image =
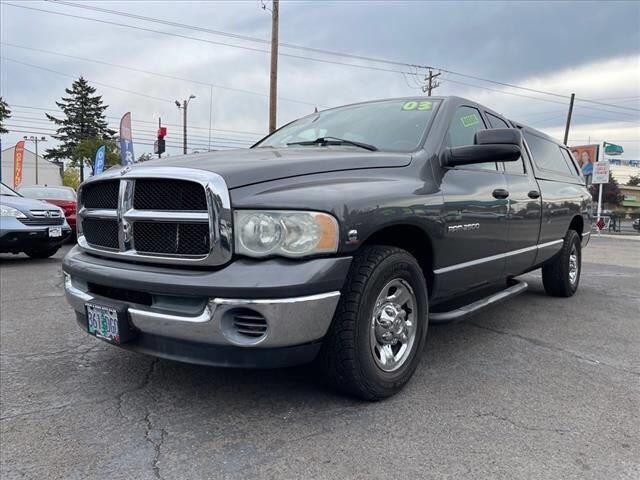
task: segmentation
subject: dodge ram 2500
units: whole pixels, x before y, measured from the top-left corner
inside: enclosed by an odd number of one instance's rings
[[[174,360],[220,366],[267,368],[316,361],[329,383],[363,399],[376,400],[394,394],[412,377],[423,351],[429,322],[455,321],[525,290],[527,285],[516,277],[540,267],[545,290],[553,296],[571,297],[579,286],[582,250],[591,232],[591,198],[579,169],[567,148],[540,132],[507,119],[480,104],[457,97],[427,97],[374,101],[325,110],[287,124],[249,149],[213,152],[163,159],[110,170],[83,183],[78,193],[78,245],[69,252],[63,262],[66,293],[81,327],[90,334],[121,347]]]

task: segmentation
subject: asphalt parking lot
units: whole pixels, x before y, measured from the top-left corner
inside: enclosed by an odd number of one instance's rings
[[[524,276],[531,286],[525,294],[462,323],[430,328],[423,363],[403,393],[377,404],[362,403],[325,390],[308,367],[271,371],[224,370],[159,360],[118,349],[88,336],[77,326],[63,295],[60,263],[64,250],[49,260],[32,260],[22,256],[0,255],[0,476],[4,479],[39,479],[372,478],[425,478],[640,479],[640,241],[617,238],[594,238],[585,252],[580,291],[570,300],[546,297],[538,273]]]

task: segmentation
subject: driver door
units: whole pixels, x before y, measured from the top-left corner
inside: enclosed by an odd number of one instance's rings
[[[508,199],[503,196],[507,189],[502,167],[494,162],[447,168],[443,173],[441,188],[444,199],[444,235],[442,254],[435,270],[439,283],[445,289],[441,292],[446,296],[482,287],[501,280],[504,276],[505,268],[505,259],[502,254],[506,252]],[[444,147],[453,147],[473,145],[475,132],[486,128],[483,118],[478,109],[468,106],[459,106],[455,112],[449,126]]]

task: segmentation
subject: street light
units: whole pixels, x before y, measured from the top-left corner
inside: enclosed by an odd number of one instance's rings
[[[191,99],[196,99],[195,95],[191,94],[186,100],[183,100],[182,104],[177,100],[175,100],[175,103],[178,108],[183,110],[183,153],[187,155],[187,111],[188,105]]]
[[[39,182],[38,177],[38,142],[46,142],[47,140],[45,136],[38,137],[33,135],[31,136],[23,136],[23,140],[33,142],[35,145],[35,182],[36,186]]]

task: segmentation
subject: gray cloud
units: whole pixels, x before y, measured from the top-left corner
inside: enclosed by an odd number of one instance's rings
[[[640,47],[640,5],[635,2],[507,2],[281,2],[281,41],[352,53],[439,66],[492,79],[526,84],[536,77],[548,88],[562,88],[559,93],[571,93],[573,85],[550,81],[557,73],[590,65],[593,71],[611,58],[626,58],[628,62],[638,62]],[[268,93],[268,55],[15,8],[4,4],[1,11],[2,41],[10,42],[263,93]],[[135,121],[154,122],[160,114],[165,122],[178,125],[181,121],[180,113],[170,101],[196,94],[189,113],[192,130],[193,147],[203,149],[208,141],[209,87],[3,46],[2,55],[74,75],[83,74],[90,80],[169,100],[164,102],[98,86],[114,117],[133,111],[135,139],[152,142],[154,125]],[[402,75],[280,57],[279,95],[312,103],[279,102],[279,125],[311,112],[315,104],[330,106],[373,98],[420,94],[420,90],[410,89]],[[99,6],[269,39],[270,17],[257,2],[97,2]],[[5,61],[0,64],[2,93],[10,103],[51,108],[73,79]],[[469,95],[513,117],[520,116],[540,127],[553,129],[562,124],[565,105],[505,95],[455,84],[454,80],[479,83],[446,74],[438,93]],[[217,89],[213,90],[214,128],[266,132],[267,97]],[[268,46],[238,41],[42,2],[29,2],[27,6],[131,24],[268,50]],[[621,87],[609,88],[605,70],[600,79],[576,82],[576,93],[586,98],[640,96],[640,84],[632,79]],[[586,109],[586,104],[577,109],[576,124],[603,123],[621,119],[638,123],[638,116],[629,111],[617,114]],[[253,139],[259,136],[216,132],[215,137]],[[180,143],[179,127],[169,127],[171,141]],[[8,134],[2,142],[13,143],[22,134]],[[629,142],[628,150],[638,152],[638,142]],[[136,155],[151,148],[139,145]],[[33,128],[51,126],[33,121]],[[301,53],[283,48],[283,53]],[[640,107],[637,98],[630,106]]]

